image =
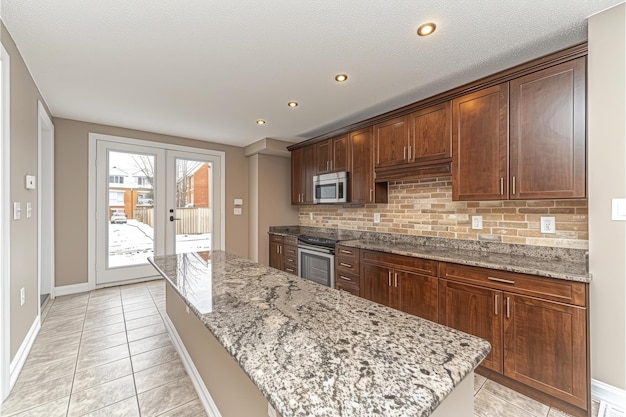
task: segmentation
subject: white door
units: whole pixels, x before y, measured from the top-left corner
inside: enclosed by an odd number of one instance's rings
[[[163,225],[165,214],[165,150],[158,148],[103,141],[98,141],[97,147],[96,166],[97,176],[96,185],[96,285],[107,284],[144,278],[156,275],[155,271],[146,258],[165,253],[165,231]]]
[[[146,259],[158,255],[223,249],[221,220],[222,196],[222,155],[200,150],[196,152],[162,148],[160,144],[142,145],[140,140],[128,142],[96,140],[96,211],[95,240],[96,252],[95,285],[99,286],[138,280],[155,276],[156,272]]]
[[[166,250],[168,254],[217,250],[221,250],[221,221],[220,217],[221,197],[220,187],[221,181],[221,159],[217,156],[188,152],[167,150],[166,155],[167,177],[167,229]]]

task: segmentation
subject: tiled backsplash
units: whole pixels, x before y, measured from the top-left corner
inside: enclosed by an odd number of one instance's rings
[[[359,207],[335,205],[313,205],[300,208],[299,225],[306,226],[336,228],[450,238],[581,249],[588,249],[588,206],[586,200],[564,200],[492,201],[478,202],[452,201],[452,185],[450,177],[389,183],[389,204],[370,204]],[[542,234],[540,230],[540,216],[554,216],[556,220],[556,234]],[[483,230],[472,230],[471,225],[471,215],[481,215],[483,219]],[[374,213],[380,213],[380,224],[373,223]]]

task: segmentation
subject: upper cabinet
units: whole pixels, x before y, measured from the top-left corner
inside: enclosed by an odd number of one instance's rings
[[[407,115],[379,123],[374,126],[375,160],[376,181],[398,180],[450,174],[450,163],[452,156],[451,116],[450,101],[419,110]]]
[[[523,76],[497,86],[486,88],[453,100],[453,200],[549,199],[586,198],[585,58],[582,57]]]
[[[349,172],[349,199],[350,203],[358,204],[373,203],[387,203],[387,184],[375,183],[374,178],[373,148],[372,127],[351,132],[349,135],[349,162],[348,166]]]
[[[349,135],[347,134],[334,138],[332,138],[316,144],[317,170],[317,174],[332,172],[348,171],[348,149]]]
[[[458,98],[452,101],[453,147],[453,200],[497,200],[506,199],[508,194],[507,162],[508,146],[508,82],[488,88]]]
[[[515,79],[510,82],[510,171],[511,180],[510,199],[533,199],[584,198],[586,194],[586,92],[586,58],[580,58]]]
[[[313,189],[313,179],[316,169],[316,145],[312,145],[301,148],[292,151],[292,156],[291,160],[292,164],[292,205],[305,204],[313,204],[314,200]]]

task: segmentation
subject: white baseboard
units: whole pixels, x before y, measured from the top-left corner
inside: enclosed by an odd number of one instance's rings
[[[182,359],[185,368],[188,373],[208,417],[222,417],[217,407],[193,362],[174,326],[169,317],[165,313],[163,317],[166,327],[175,347]]]
[[[33,345],[41,327],[40,315],[38,315],[35,319],[29,331],[10,365],[10,375],[9,392],[14,386]]]
[[[605,383],[598,380],[592,379],[592,385],[591,389],[592,393],[592,398],[599,401],[604,401],[614,405],[618,407],[623,410],[626,410],[626,391],[621,389]]]
[[[76,284],[57,287],[54,287],[54,296],[56,297],[75,294],[82,293],[90,291],[89,284],[87,283],[82,283],[80,284]]]

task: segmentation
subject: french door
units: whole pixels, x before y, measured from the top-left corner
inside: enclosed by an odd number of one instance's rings
[[[221,235],[221,158],[214,155],[176,150],[146,145],[98,140],[96,146],[96,274],[95,285],[103,285],[141,279],[157,275],[155,269],[148,263],[147,258],[159,255],[220,249]]]

